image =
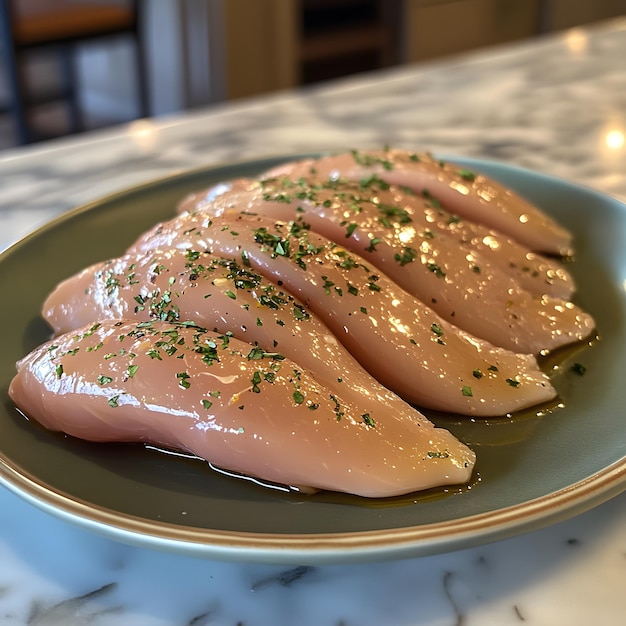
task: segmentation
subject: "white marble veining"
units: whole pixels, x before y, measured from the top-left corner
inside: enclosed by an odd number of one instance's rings
[[[384,145],[429,149],[439,153],[499,159],[569,179],[626,199],[626,19],[593,28],[571,31],[544,40],[473,54],[419,67],[409,67],[357,77],[314,88],[219,106],[178,117],[137,122],[123,127],[0,154],[0,249],[44,222],[77,205],[140,182],[196,166],[280,154]],[[118,544],[42,512],[0,487],[0,623],[9,626],[109,626],[307,625],[358,626],[505,626],[510,624],[618,626],[626,622],[626,494],[572,519],[513,539],[449,554],[402,561],[356,565],[284,567],[210,561]]]

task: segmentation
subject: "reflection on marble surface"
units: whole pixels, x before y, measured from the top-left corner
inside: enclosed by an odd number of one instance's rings
[[[454,553],[412,560],[355,565],[281,567],[207,561],[125,546],[77,529],[36,510],[7,492],[0,492],[3,538],[0,548],[0,623],[7,624],[82,626],[90,623],[99,626],[232,625],[375,626],[409,624],[448,625],[590,624],[621,625],[626,609],[624,596],[615,597],[616,583],[622,588],[626,578],[626,500],[623,496],[562,524],[515,539]],[[598,564],[590,581],[589,559]],[[562,617],[571,613],[575,619],[565,622]]]
[[[9,225],[3,233],[0,243],[23,233],[51,216],[110,192],[188,168],[271,155],[389,145],[414,149],[425,148],[439,153],[497,159],[562,177],[626,198],[626,144],[626,73],[623,69],[626,19],[612,23],[612,28],[566,33],[560,37],[462,57],[446,62],[396,69],[380,74],[365,75],[324,86],[219,106],[178,118],[136,121],[115,131],[94,132],[85,139],[67,139],[33,148],[0,153],[3,180],[0,189],[0,209]]]
[[[464,56],[452,60],[343,80],[335,84],[229,104],[175,118],[135,122],[116,131],[108,131],[0,154],[0,249],[67,209],[126,187],[189,168],[263,156],[384,145],[429,149],[438,153],[498,159],[572,180],[626,198],[626,19],[591,29],[570,31],[555,38]],[[122,545],[94,535],[43,513],[4,489],[0,491],[0,623],[10,625],[65,626],[266,625],[401,626],[551,624],[619,626],[626,620],[626,495],[552,527],[500,543],[449,554],[397,562],[321,567],[282,567],[213,562]]]

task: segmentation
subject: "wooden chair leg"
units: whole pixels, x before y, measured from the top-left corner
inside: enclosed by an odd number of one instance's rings
[[[15,49],[12,28],[12,16],[10,8],[6,0],[0,0],[0,40],[4,48],[4,56],[9,93],[9,110],[13,123],[17,144],[26,144],[33,140],[32,131],[29,125],[24,94],[27,93],[24,76],[20,62],[22,58]]]
[[[4,58],[7,68],[7,77],[10,93],[10,112],[14,125],[17,143],[24,144],[36,140],[34,129],[29,121],[28,110],[31,103],[28,98],[28,87],[22,61],[27,55],[27,51],[21,52],[15,42],[13,32],[13,18],[10,0],[0,0],[0,44],[4,44]],[[85,130],[84,112],[80,100],[80,78],[75,54],[76,50],[76,42],[58,42],[55,47],[55,42],[48,42],[56,48],[60,56],[63,85],[66,98],[70,132],[75,133]],[[134,27],[125,33],[132,35],[134,44],[138,113],[140,117],[148,117],[150,113],[148,80],[141,36],[140,19],[141,8],[137,0],[134,1],[133,7],[138,17]]]
[[[146,70],[145,56],[142,42],[139,36],[134,36],[136,79],[139,118],[145,118],[150,116],[149,95],[149,82]]]
[[[132,0],[131,5],[132,10],[135,16],[135,23],[131,33],[135,52],[135,62],[137,93],[138,113],[140,118],[150,117],[149,78],[146,71],[147,67],[144,44],[143,30],[144,20],[144,12],[145,8],[139,0]]]
[[[83,131],[85,127],[83,115],[83,109],[80,100],[80,80],[76,57],[76,48],[71,44],[66,44],[59,47],[64,92],[66,96],[70,133],[77,133]]]

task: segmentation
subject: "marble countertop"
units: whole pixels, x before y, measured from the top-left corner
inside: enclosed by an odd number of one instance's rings
[[[429,64],[364,75],[312,88],[217,106],[177,117],[138,121],[123,127],[0,154],[0,248],[4,248],[49,219],[73,207],[137,183],[198,166],[280,154],[387,145],[451,154],[497,159],[572,180],[626,199],[626,19],[571,31],[538,41],[484,51]],[[562,523],[508,540],[443,555],[370,564],[282,566],[211,561],[120,544],[50,516],[0,486],[0,620],[1,624],[44,626],[286,625],[379,626],[505,626],[511,624],[623,625],[626,617],[626,493]]]

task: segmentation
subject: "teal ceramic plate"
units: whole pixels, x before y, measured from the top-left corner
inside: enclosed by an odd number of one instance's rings
[[[565,408],[515,418],[472,423],[436,418],[477,450],[478,458],[476,478],[470,489],[428,493],[386,501],[372,501],[323,493],[312,496],[288,493],[216,473],[203,463],[132,445],[92,444],[45,431],[19,414],[6,397],[15,361],[48,337],[48,329],[38,316],[42,301],[58,281],[89,264],[121,253],[141,231],[173,214],[175,203],[187,193],[224,179],[255,174],[279,162],[280,158],[184,173],[120,193],[68,213],[6,251],[0,259],[0,291],[6,298],[0,310],[3,346],[0,356],[0,380],[3,403],[0,409],[0,479],[7,487],[48,512],[125,542],[214,558],[287,563],[341,562],[432,554],[501,539],[564,519],[610,498],[626,488],[626,405],[624,398],[626,295],[626,207],[615,199],[553,178],[491,162],[462,160],[469,167],[486,172],[528,197],[574,231],[578,253],[572,269],[579,286],[578,302],[597,319],[600,341],[565,357],[553,376]],[[586,366],[584,377],[570,370],[574,362]]]

